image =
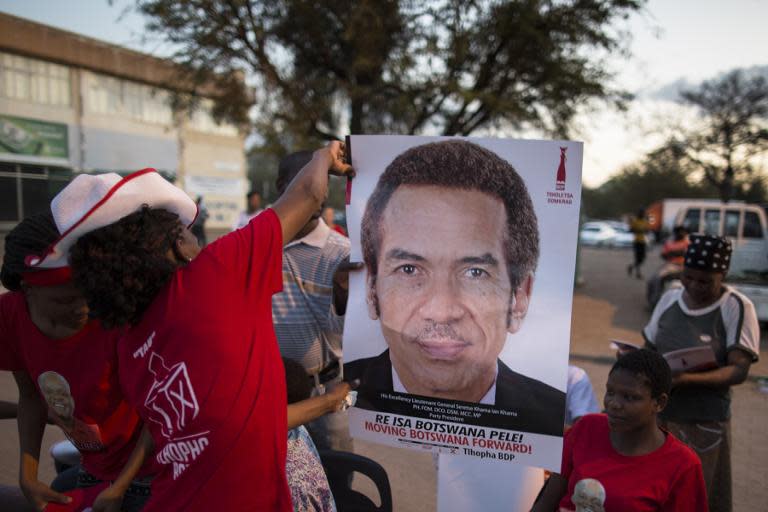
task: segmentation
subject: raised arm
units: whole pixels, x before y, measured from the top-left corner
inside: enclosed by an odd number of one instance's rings
[[[280,219],[284,244],[290,242],[318,209],[327,196],[328,188],[328,173],[343,176],[354,176],[354,172],[349,164],[344,163],[344,144],[338,141],[333,141],[325,147],[314,152],[312,160],[301,170],[278,200],[271,207]]]
[[[19,391],[18,424],[20,447],[20,465],[19,484],[22,491],[29,502],[38,511],[43,510],[49,502],[64,504],[70,502],[72,498],[57,492],[38,480],[38,472],[40,449],[47,418],[47,407],[40,397],[30,376],[25,372],[13,372]]]

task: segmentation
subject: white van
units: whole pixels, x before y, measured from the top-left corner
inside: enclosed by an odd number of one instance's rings
[[[756,277],[768,271],[768,224],[764,210],[758,205],[739,203],[727,203],[713,204],[709,202],[693,202],[680,210],[676,216],[675,225],[684,225],[690,233],[708,234],[728,237],[733,245],[733,254],[729,273],[729,277]]]

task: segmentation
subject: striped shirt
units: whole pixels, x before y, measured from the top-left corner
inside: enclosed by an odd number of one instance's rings
[[[347,238],[332,230],[319,218],[318,226],[302,239],[295,240],[285,246],[283,252],[283,291],[273,296],[272,305],[273,321],[282,356],[300,362],[311,375],[317,373],[342,357],[341,336],[344,318],[336,314],[333,302],[333,275],[341,261],[350,255],[350,244]]]

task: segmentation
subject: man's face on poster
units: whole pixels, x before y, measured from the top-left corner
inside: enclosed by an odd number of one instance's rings
[[[512,290],[504,250],[504,242],[507,229],[507,215],[502,200],[482,192],[425,185],[403,185],[394,192],[385,208],[380,226],[381,238],[377,257],[378,265],[375,280],[368,276],[368,304],[371,317],[380,320],[382,331],[388,345],[393,366],[409,393],[458,400],[479,401],[494,382],[498,357],[508,334],[518,331],[527,310],[532,279],[527,277],[517,290]]]
[[[74,411],[74,401],[71,395],[67,384],[63,377],[55,373],[49,372],[41,376],[39,384],[42,392],[48,405],[55,415],[64,421],[68,421],[72,419]]]

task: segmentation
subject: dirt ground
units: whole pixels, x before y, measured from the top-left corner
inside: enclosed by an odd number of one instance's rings
[[[581,257],[581,267],[584,284],[578,287],[574,302],[571,354],[572,363],[584,368],[589,374],[600,402],[604,393],[604,385],[614,355],[608,346],[610,338],[617,338],[642,343],[640,331],[650,316],[644,305],[644,282],[626,276],[625,268],[632,254],[627,250],[583,249]],[[768,473],[768,447],[764,425],[768,423],[768,393],[759,392],[757,377],[768,377],[768,335],[764,327],[761,348],[761,361],[752,367],[749,381],[733,389],[733,456],[734,510],[740,512],[764,511],[768,500],[768,488],[765,484],[765,477]],[[436,482],[435,467],[431,456],[402,449],[397,449],[356,441],[356,451],[381,463],[388,472],[393,492],[394,510],[401,512],[428,512],[436,509]],[[18,461],[18,440],[15,421],[0,421],[0,486],[13,486],[17,483]],[[50,426],[46,431],[42,452],[40,473],[42,481],[50,481],[54,474],[48,451],[50,444],[64,437]],[[0,371],[0,400],[16,400],[16,391],[12,376]],[[652,272],[660,261],[657,251],[651,250],[644,270],[646,274]],[[356,479],[354,486],[368,492],[372,486],[363,479]]]

